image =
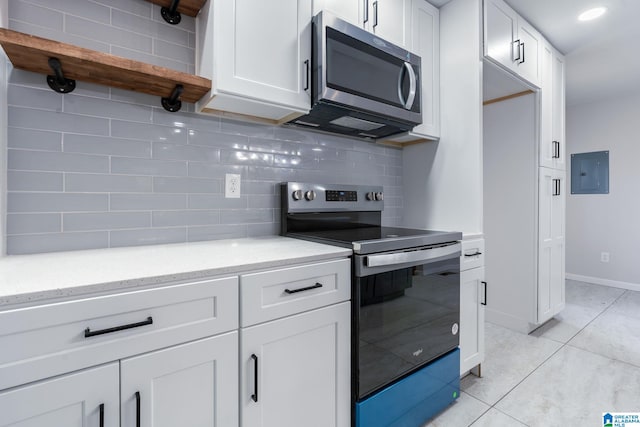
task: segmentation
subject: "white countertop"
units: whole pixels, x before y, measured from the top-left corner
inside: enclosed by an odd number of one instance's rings
[[[191,243],[147,246],[12,256],[0,258],[0,309],[8,305],[33,303],[50,299],[77,296],[139,286],[146,286],[170,281],[196,279],[209,276],[215,276],[306,262],[310,262],[351,255],[351,250],[343,248],[277,236],[250,238]]]

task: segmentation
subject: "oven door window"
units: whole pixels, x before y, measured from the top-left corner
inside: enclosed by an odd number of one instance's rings
[[[448,262],[407,268],[356,278],[358,309],[358,400],[365,397],[451,350],[457,348],[459,341],[458,333],[460,290],[459,262],[450,260]]]

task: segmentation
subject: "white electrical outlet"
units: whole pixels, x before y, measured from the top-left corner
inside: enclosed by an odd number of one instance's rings
[[[225,174],[225,198],[240,198],[241,192],[241,174]]]
[[[609,252],[601,252],[601,257],[600,261],[604,263],[608,263],[610,259],[610,255]]]

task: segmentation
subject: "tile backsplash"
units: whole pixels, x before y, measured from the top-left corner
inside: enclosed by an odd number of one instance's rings
[[[193,105],[185,104],[181,113],[168,113],[160,107],[158,97],[80,82],[73,93],[61,95],[50,90],[43,75],[12,69],[9,63],[8,96],[7,254],[18,254],[207,240],[279,234],[279,182],[291,180],[336,183],[385,185],[385,224],[398,226],[402,213],[402,151],[358,140],[306,132],[294,129],[240,122],[193,113]],[[166,24],[160,16],[159,7],[142,0],[12,0],[9,5],[9,27],[13,29],[187,72],[194,72],[195,19],[185,16],[177,27]],[[224,198],[225,173],[241,174],[241,198]]]

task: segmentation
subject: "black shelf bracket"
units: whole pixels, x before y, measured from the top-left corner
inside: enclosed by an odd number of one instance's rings
[[[65,78],[63,73],[61,64],[58,58],[52,57],[48,59],[48,64],[54,73],[54,75],[47,75],[46,79],[48,84],[51,89],[58,93],[68,93],[72,92],[76,88],[76,84],[75,80]]]
[[[161,7],[161,14],[164,20],[168,23],[172,25],[176,25],[180,23],[181,19],[181,14],[177,10],[180,0],[172,0],[172,1],[169,7]]]
[[[174,89],[172,93],[169,97],[165,97],[161,98],[162,105],[167,111],[172,112],[176,112],[180,110],[182,105],[180,98],[184,88],[182,84],[177,84]]]

